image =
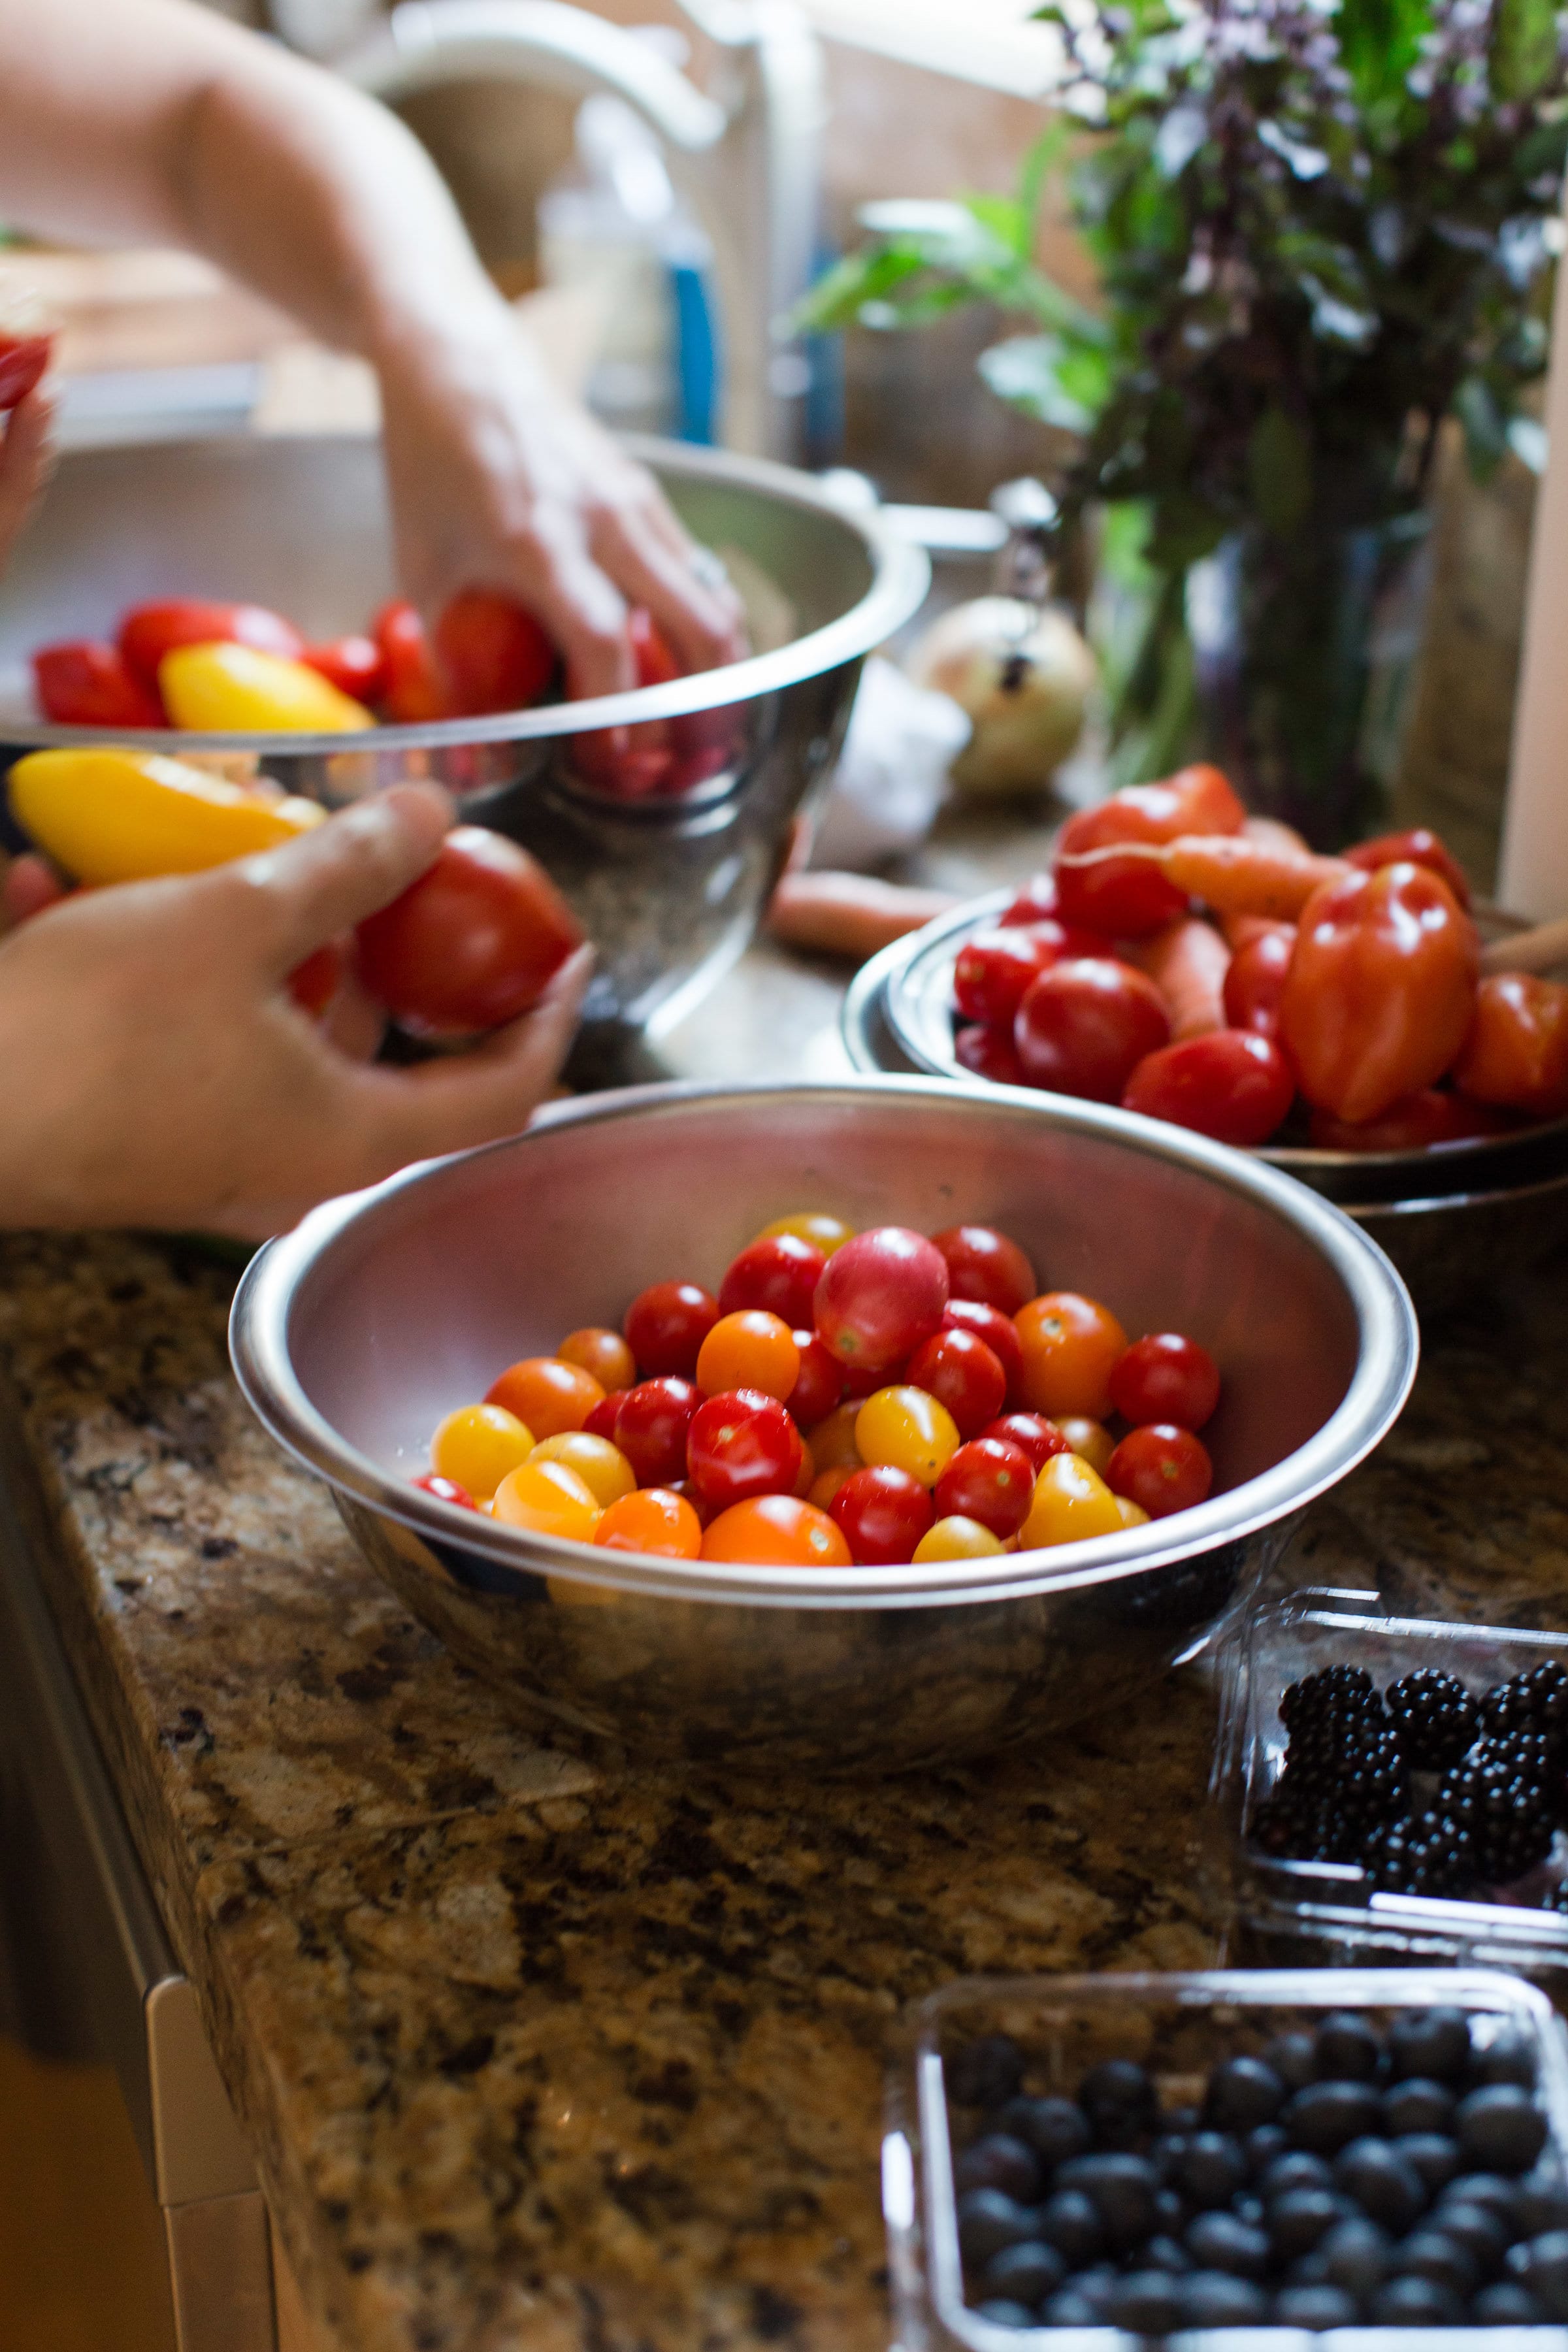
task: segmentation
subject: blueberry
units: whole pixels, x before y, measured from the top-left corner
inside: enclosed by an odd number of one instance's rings
[[[1147,2159],[1128,2153],[1104,2152],[1078,2158],[1059,2168],[1057,2178],[1059,2189],[1080,2189],[1090,2199],[1110,2244],[1125,2250],[1138,2244],[1153,2231],[1157,2217],[1156,2196],[1159,2184]]]
[[[1297,2188],[1329,2188],[1333,2178],[1330,2165],[1321,2157],[1304,2150],[1295,2150],[1279,2158],[1268,2168],[1258,2181],[1259,2191],[1268,2200]]]
[[[1462,2160],[1458,2144],[1450,2136],[1421,2133],[1402,2135],[1389,2144],[1415,2170],[1423,2181],[1429,2194],[1436,2194],[1457,2176]]]
[[[1069,2285],[1052,2297],[1045,2305],[1040,2315],[1041,2321],[1047,2326],[1064,2327],[1081,2327],[1099,2326],[1101,2314],[1101,2305],[1096,2299],[1085,2294],[1075,2285]]]
[[[1500,2084],[1512,2084],[1527,2090],[1534,2087],[1537,2070],[1533,2048],[1528,2037],[1516,2027],[1505,2025],[1491,2042],[1473,2053],[1468,2080],[1476,2087]]]
[[[1346,2208],[1341,2197],[1320,2186],[1288,2189],[1268,2205],[1267,2218],[1268,2232],[1277,2255],[1288,2261],[1310,2251],[1334,2223],[1345,2216]]]
[[[1369,2219],[1398,2236],[1407,2230],[1426,2207],[1426,2190],[1419,2175],[1382,2139],[1363,2137],[1342,2150],[1334,2164],[1334,2184],[1341,2193],[1357,2202]]]
[[[1186,2230],[1185,2248],[1200,2269],[1225,2270],[1245,2278],[1261,2279],[1267,2267],[1269,2250],[1268,2241],[1263,2231],[1227,2213],[1211,2211],[1199,2214]]]
[[[1413,2232],[1394,2252],[1394,2267],[1396,2276],[1419,2276],[1442,2287],[1462,2301],[1474,2293],[1479,2280],[1479,2266],[1469,2250],[1444,2229],[1430,2225]]]
[[[1371,2297],[1386,2275],[1390,2266],[1391,2243],[1386,2234],[1370,2221],[1352,2219],[1338,2223],[1321,2241],[1310,2258],[1327,2282],[1342,2288],[1360,2303]]]
[[[1120,2280],[1108,2303],[1107,2316],[1111,2323],[1136,2334],[1163,2335],[1178,2326],[1182,2308],[1181,2282],[1168,2273],[1152,2270],[1133,2272]]]
[[[1225,2206],[1248,2179],[1248,2168],[1238,2142],[1232,2137],[1214,2131],[1203,2131],[1192,2136],[1173,2167],[1172,2180],[1192,2205],[1205,2210]]]
[[[1425,2277],[1405,2274],[1391,2279],[1372,2297],[1369,2315],[1373,2324],[1398,2327],[1443,2326],[1458,2325],[1463,2314],[1458,2299],[1447,2288]]]
[[[1408,2077],[1395,2084],[1384,2094],[1382,2104],[1384,2128],[1392,2137],[1416,2134],[1439,2134],[1447,2131],[1455,2103],[1452,2092],[1446,2086],[1421,2077]]]
[[[1286,2284],[1275,2298],[1271,2316],[1275,2326],[1298,2327],[1318,2332],[1353,2325],[1358,2315],[1356,2302],[1345,2290],[1331,2284]]]
[[[1108,2128],[1120,2132],[1145,2128],[1156,2119],[1157,2097],[1147,2071],[1135,2062],[1113,2059],[1104,2062],[1086,2074],[1079,2088],[1079,2101],[1093,2128],[1098,2141]]]
[[[967,2263],[987,2263],[1005,2246],[1015,2246],[1035,2234],[1035,2216],[999,2189],[972,2189],[958,2200],[958,2242]]]
[[[1033,2312],[1028,2308],[1010,2300],[1000,2298],[990,2298],[975,2307],[977,2315],[996,2325],[1016,2328],[1032,2328],[1037,2324]]]
[[[1453,2179],[1443,2189],[1440,2203],[1445,2206],[1451,2201],[1479,2205],[1497,2213],[1511,2236],[1518,2234],[1516,2218],[1519,2205],[1520,2185],[1493,2173],[1466,2172]]]
[[[958,2052],[944,2071],[948,2096],[958,2104],[983,2106],[1000,2105],[1017,2090],[1024,2064],[1017,2046],[1009,2036],[998,2035],[976,2040]]]
[[[1083,2271],[1068,2284],[1092,2303],[1100,2318],[1103,2320],[1110,2298],[1118,2284],[1121,2273],[1110,2263],[1101,2263]]]
[[[1379,2117],[1379,2100],[1376,2092],[1364,2083],[1333,2078],[1314,2084],[1295,2094],[1288,2104],[1282,2118],[1295,2144],[1315,2153],[1331,2156],[1355,2138],[1375,2132]]]
[[[1469,2252],[1481,2277],[1489,2276],[1500,2268],[1509,2242],[1508,2231],[1494,2212],[1477,2205],[1445,2201],[1439,2212],[1431,2218],[1428,2226],[1441,2230],[1442,2233]]]
[[[1352,2011],[1336,2011],[1326,2017],[1314,2036],[1314,2054],[1319,2079],[1371,2082],[1378,2073],[1383,2051],[1378,2037],[1367,2021]]]
[[[1249,2168],[1255,2177],[1262,2175],[1273,2162],[1289,2150],[1289,2135],[1281,2124],[1271,2122],[1255,2127],[1245,2136],[1242,2145]]]
[[[1191,2329],[1260,2325],[1268,2315],[1267,2299],[1260,2289],[1249,2281],[1221,2270],[1195,2271],[1181,2281],[1181,2325]]]
[[[1157,2227],[1163,2231],[1180,2231],[1190,2216],[1190,2210],[1185,2200],[1173,2188],[1163,2187],[1157,2191],[1155,2200]]]
[[[1032,2148],[1048,2169],[1087,2150],[1089,2145],[1089,2127],[1078,2103],[1064,2098],[1020,2096],[1008,2101],[998,2120],[1003,2131]]]
[[[1037,2217],[1037,2230],[1039,2239],[1056,2249],[1071,2268],[1096,2260],[1106,2245],[1106,2235],[1097,2208],[1081,2189],[1058,2189],[1045,2203]],[[1019,2236],[1037,2234],[1033,2230]]]
[[[1506,2262],[1510,2275],[1527,2288],[1543,2308],[1549,2320],[1568,2321],[1568,2231],[1552,2231],[1540,2235],[1511,2249]]]
[[[1396,2080],[1417,2076],[1457,2086],[1465,2083],[1470,2060],[1469,2032],[1464,2012],[1453,2008],[1438,2008],[1413,2012],[1395,2018],[1388,2032],[1388,2050],[1392,2076]]]
[[[1542,2305],[1525,2287],[1516,2282],[1503,2281],[1483,2287],[1474,2299],[1471,2308],[1472,2320],[1479,2326],[1502,2326],[1538,2325],[1544,2321],[1546,2315]]]
[[[1201,2118],[1197,2109],[1190,2105],[1179,2105],[1168,2111],[1164,2119],[1165,2128],[1173,2134],[1188,2134],[1198,2127]]]
[[[1519,2233],[1532,2238],[1550,2231],[1568,2229],[1568,2197],[1556,2162],[1550,2158],[1540,2163],[1520,2181],[1516,2210]]]
[[[1497,2082],[1472,2092],[1461,2100],[1455,2113],[1455,2130],[1465,2157],[1500,2174],[1516,2176],[1531,2169],[1546,2141],[1546,2120],[1534,2105],[1528,2091],[1519,2084]]]
[[[980,2283],[987,2294],[1034,2306],[1065,2283],[1066,2265],[1057,2250],[1038,2241],[1026,2241],[1005,2247],[986,2264]]]
[[[954,2167],[954,2185],[960,2195],[975,2189],[996,2189],[1023,2204],[1037,2200],[1041,2187],[1041,2169],[1037,2154],[1021,2141],[1003,2132],[992,2132],[974,2141],[959,2158]]]
[[[1317,2079],[1316,2053],[1312,2035],[1302,2031],[1278,2035],[1268,2042],[1260,2055],[1286,2084],[1288,2090],[1300,2090]]]
[[[1161,2182],[1167,2182],[1173,2178],[1176,2163],[1188,2143],[1188,2135],[1166,2132],[1162,2134],[1151,2142],[1146,2152],[1149,2160]]]
[[[1265,2208],[1263,2200],[1249,2189],[1237,2193],[1230,2201],[1229,2211],[1252,2227],[1261,2226],[1265,2218]]]
[[[1181,2274],[1190,2272],[1193,2267],[1191,2257],[1177,2240],[1168,2235],[1158,2233],[1149,2239],[1134,2256],[1128,2258],[1140,2268],[1156,2269]]]
[[[1264,2060],[1244,2055],[1220,2063],[1211,2075],[1205,2107],[1205,2119],[1213,2128],[1240,2134],[1275,2120],[1289,2095],[1289,2087]]]

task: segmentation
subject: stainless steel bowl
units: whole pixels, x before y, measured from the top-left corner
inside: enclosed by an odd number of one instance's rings
[[[1300,1508],[1347,1474],[1393,1424],[1414,1377],[1417,1334],[1407,1297],[1385,1260],[1339,1212],[1277,1175],[1204,1140],[1102,1108],[911,1079],[641,1089],[559,1107],[514,1140],[409,1172],[316,1213],[254,1261],[236,1297],[230,1347],[244,1392],[274,1436],[330,1482],[354,1537],[406,1604],[538,1727],[612,1736],[630,1747],[743,1769],[910,1767],[1042,1736],[1121,1699],[1194,1647],[1274,1559]],[[864,1224],[992,1220],[1030,1249],[1043,1281],[1103,1296],[1132,1330],[1179,1327],[1211,1347],[1226,1372],[1226,1395],[1210,1430],[1218,1492],[1196,1511],[1106,1540],[971,1563],[821,1571],[647,1559],[529,1537],[437,1502],[411,1486],[440,1415],[483,1392],[502,1366],[586,1322],[616,1323],[639,1286],[676,1273],[715,1283],[732,1253],[773,1216],[815,1204]]]
[[[794,818],[836,755],[864,656],[913,614],[930,580],[927,557],[872,516],[843,514],[805,477],[781,467],[679,444],[636,443],[698,541],[734,559],[742,590],[752,583],[758,641],[786,640],[722,670],[632,693],[462,721],[336,736],[145,734],[152,748],[256,752],[285,786],[334,806],[409,774],[435,777],[458,793],[465,815],[520,839],[543,860],[574,903],[599,950],[579,1066],[584,1075],[637,1068],[640,1040],[672,1024],[747,942],[788,847]],[[27,657],[43,642],[107,634],[128,604],[184,593],[275,604],[312,636],[361,627],[394,588],[380,446],[365,438],[230,438],[68,453],[0,587],[0,755],[37,745],[102,740],[101,734],[33,721]],[[713,767],[679,798],[620,799],[587,773],[578,737],[650,721],[677,721]]]

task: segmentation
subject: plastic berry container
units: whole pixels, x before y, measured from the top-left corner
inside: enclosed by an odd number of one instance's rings
[[[973,2260],[973,2192],[962,2190],[967,2152],[1009,2097],[1073,2102],[1091,2072],[1110,2061],[1134,2062],[1157,2101],[1157,2127],[1185,2128],[1220,2061],[1258,2057],[1281,2036],[1312,2037],[1331,2012],[1347,2012],[1379,2038],[1441,2029],[1436,2011],[1462,2013],[1461,2068],[1485,2074],[1487,2054],[1522,2062],[1542,2145],[1522,2186],[1543,2182],[1561,2203],[1568,2166],[1568,2034],[1542,1990],[1500,1971],[1408,1968],[1311,1969],[960,1980],[928,1999],[913,2011],[905,2051],[890,2078],[881,2168],[896,2352],[1003,2352],[1029,2345],[1057,2352],[1119,2352],[1141,2343],[1163,2343],[1179,2352],[1409,2352],[1429,2346],[1473,2352],[1565,2352],[1568,2326],[1557,2323],[1378,2325],[1365,2318],[1321,2330],[1264,2318],[1237,2326],[1164,2324],[1157,2331],[1105,2324],[1055,2324],[1039,2309],[1002,2320],[983,2310],[990,2273]],[[1031,2196],[1049,2198],[1061,2175],[1047,2165]],[[1442,2192],[1433,2191],[1433,2221],[1442,2210]],[[1259,2289],[1270,2311],[1278,2289]]]
[[[1379,1691],[1414,1669],[1435,1668],[1452,1675],[1474,1696],[1550,1659],[1568,1667],[1568,1635],[1384,1615],[1373,1591],[1309,1587],[1254,1614],[1231,1632],[1217,1654],[1220,1719],[1211,1778],[1206,1844],[1209,1902],[1223,1927],[1222,1958],[1277,1964],[1317,1958],[1352,1962],[1420,1958],[1502,1965],[1547,1980],[1568,1967],[1568,1914],[1548,1907],[1555,1890],[1568,1887],[1568,1837],[1559,1829],[1546,1860],[1518,1887],[1462,1899],[1386,1892],[1357,1864],[1274,1857],[1261,1849],[1254,1833],[1260,1811],[1279,1780],[1289,1740],[1279,1705],[1288,1686],[1332,1664],[1363,1666]]]

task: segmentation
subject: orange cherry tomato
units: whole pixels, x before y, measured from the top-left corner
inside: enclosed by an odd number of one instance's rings
[[[667,1488],[654,1487],[630,1492],[607,1506],[595,1533],[594,1542],[606,1549],[690,1560],[700,1556],[702,1535],[700,1520],[689,1501]]]
[[[1002,1554],[1004,1547],[1000,1539],[980,1522],[962,1515],[951,1515],[937,1520],[923,1535],[914,1549],[913,1559],[916,1563],[974,1559]]]
[[[1097,1472],[1079,1456],[1070,1454],[1052,1456],[1037,1477],[1031,1509],[1017,1537],[1020,1552],[1082,1540],[1121,1531],[1125,1524],[1118,1500]]]
[[[811,1453],[820,1473],[832,1468],[852,1469],[863,1466],[856,1438],[856,1426],[862,1400],[850,1400],[839,1405],[823,1420],[812,1425],[807,1433]]]
[[[1021,1309],[1015,1318],[1025,1359],[1019,1391],[1026,1408],[1057,1421],[1064,1414],[1100,1419],[1110,1411],[1110,1375],[1129,1342],[1116,1318],[1100,1303],[1073,1292],[1045,1293]]]
[[[500,1405],[518,1415],[535,1433],[535,1440],[582,1428],[606,1393],[598,1380],[577,1365],[550,1356],[520,1360],[500,1375],[487,1392],[486,1402]]]
[[[510,1411],[489,1402],[461,1407],[445,1416],[433,1436],[430,1451],[432,1471],[465,1489],[479,1503],[489,1499],[507,1475],[525,1462],[536,1441],[532,1430]]]
[[[789,1234],[811,1243],[826,1257],[853,1236],[855,1229],[843,1221],[826,1213],[805,1211],[790,1213],[765,1225],[755,1238],[759,1240]]]
[[[825,1511],[796,1496],[773,1495],[753,1498],[731,1507],[715,1518],[702,1538],[701,1558],[721,1562],[817,1567],[848,1567],[852,1557],[841,1531]]]
[[[612,1442],[581,1430],[564,1432],[543,1439],[528,1457],[530,1462],[560,1461],[574,1471],[603,1508],[636,1491],[637,1481],[629,1461]]]
[[[835,1497],[841,1487],[853,1474],[853,1465],[839,1465],[819,1472],[813,1480],[806,1498],[822,1511],[828,1511]]]
[[[784,1403],[794,1390],[800,1370],[800,1352],[788,1325],[766,1309],[744,1309],[722,1316],[703,1339],[697,1360],[695,1378],[699,1387],[710,1397],[742,1388],[760,1391]]]
[[[605,1395],[635,1386],[637,1375],[636,1362],[628,1344],[617,1331],[603,1327],[584,1327],[570,1333],[555,1350],[558,1360],[582,1368],[598,1381]]]
[[[879,1390],[861,1405],[855,1424],[856,1442],[864,1463],[871,1466],[888,1465],[906,1471],[928,1488],[935,1485],[960,1445],[960,1433],[949,1411],[935,1398],[917,1387],[896,1385]]]
[[[1058,1423],[1060,1433],[1067,1441],[1068,1448],[1102,1475],[1118,1442],[1101,1422],[1086,1416],[1068,1415]]]
[[[565,1462],[529,1460],[507,1475],[495,1491],[493,1515],[497,1522],[562,1539],[592,1543],[602,1516],[601,1507],[586,1483]]]

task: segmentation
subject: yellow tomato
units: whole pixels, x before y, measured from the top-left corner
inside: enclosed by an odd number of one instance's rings
[[[865,1465],[892,1466],[905,1471],[928,1487],[933,1486],[960,1444],[959,1430],[945,1407],[926,1391],[903,1384],[876,1391],[860,1407],[855,1423],[855,1442]]]
[[[1118,1496],[1114,1498],[1122,1528],[1129,1528],[1149,1523],[1150,1514],[1130,1498]]]
[[[158,664],[158,686],[172,722],[176,727],[202,732],[243,731],[345,732],[374,728],[374,716],[308,665],[233,642],[178,646]]]
[[[706,1334],[697,1357],[695,1382],[708,1397],[740,1389],[753,1389],[784,1402],[792,1393],[799,1375],[800,1353],[788,1325],[780,1317],[763,1309],[744,1309],[722,1316]]]
[[[974,1559],[1002,1554],[1004,1546],[993,1531],[973,1519],[961,1515],[952,1515],[939,1519],[923,1534],[915,1549],[912,1559],[916,1563]]]
[[[1115,1448],[1116,1440],[1100,1422],[1082,1416],[1068,1416],[1058,1420],[1055,1424],[1068,1441],[1072,1451],[1102,1475]]]
[[[11,811],[35,845],[79,883],[96,887],[205,869],[279,845],[323,821],[325,812],[314,803],[268,793],[155,753],[107,749],[44,751],[28,754],[11,767],[8,788]]]
[[[533,1433],[509,1410],[490,1403],[479,1403],[456,1409],[443,1419],[431,1441],[430,1454],[432,1469],[461,1486],[479,1503],[491,1497],[503,1479],[526,1461],[535,1444]]]
[[[1037,1478],[1031,1509],[1018,1535],[1019,1550],[1025,1551],[1082,1540],[1120,1531],[1124,1524],[1115,1497],[1090,1465],[1075,1454],[1065,1454],[1049,1458]]]
[[[855,1435],[860,1401],[850,1401],[838,1406],[807,1433],[811,1453],[819,1472],[839,1467],[849,1469],[864,1466]]]
[[[530,1459],[505,1478],[496,1491],[494,1516],[497,1522],[559,1538],[592,1543],[604,1512],[591,1489],[575,1470],[563,1461]]]
[[[636,1490],[637,1481],[630,1463],[613,1443],[578,1429],[553,1434],[540,1441],[528,1457],[529,1463],[563,1462],[575,1473],[604,1508]]]
[[[785,1215],[765,1225],[755,1238],[760,1240],[787,1234],[809,1242],[827,1257],[852,1236],[855,1229],[843,1221],[826,1213],[805,1211]]]

